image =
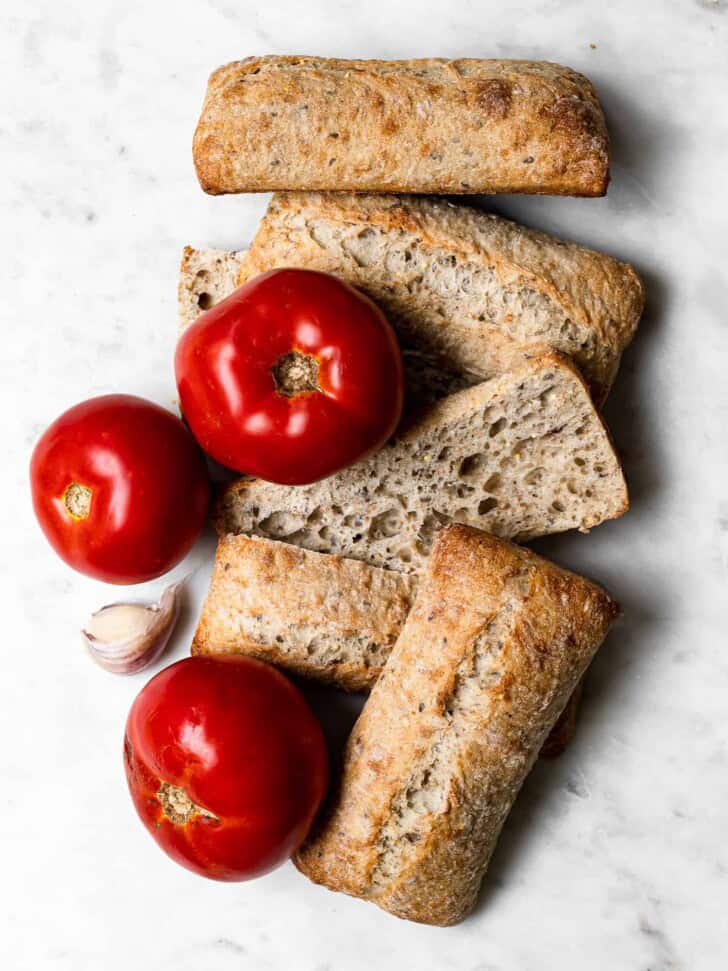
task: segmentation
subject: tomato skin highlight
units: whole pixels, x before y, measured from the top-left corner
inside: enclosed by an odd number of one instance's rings
[[[236,656],[214,658],[197,656],[184,659],[164,669],[143,688],[132,705],[126,725],[124,756],[128,785],[138,815],[159,846],[177,863],[203,876],[220,881],[240,881],[260,876],[286,861],[301,845],[325,796],[328,783],[328,757],[321,727],[298,690],[282,673],[258,660]],[[177,787],[195,808],[185,820],[171,818],[176,814],[164,807],[163,786]]]
[[[329,274],[299,269],[279,269],[257,276],[200,317],[180,336],[175,357],[175,371],[182,410],[192,431],[205,452],[226,467],[282,484],[305,484],[330,475],[383,446],[398,425],[402,413],[404,390],[402,357],[395,333],[378,307],[357,290]],[[292,391],[280,382],[280,364],[295,354],[309,377],[303,388]]]
[[[129,395],[113,394],[87,400],[67,410],[47,428],[35,446],[29,467],[34,511],[47,540],[62,559],[75,570],[109,583],[128,584],[141,582],[163,575],[186,555],[204,526],[209,502],[209,480],[204,456],[180,418],[148,400]]]

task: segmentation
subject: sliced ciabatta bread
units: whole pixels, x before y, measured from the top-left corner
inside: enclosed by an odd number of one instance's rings
[[[385,310],[405,350],[412,349],[439,370],[470,377],[470,384],[514,368],[527,356],[552,348],[573,357],[600,403],[604,398],[616,373],[621,354],[633,336],[643,308],[643,291],[638,277],[629,265],[578,245],[565,242],[491,214],[436,198],[318,193],[276,193],[247,253],[242,258],[237,284],[274,267],[303,267],[333,273],[366,292]]]
[[[296,675],[330,684],[351,691],[369,691],[378,678],[409,613],[416,591],[417,577],[375,567],[335,555],[311,552],[291,545],[257,537],[226,535],[219,538],[208,595],[202,609],[190,651],[194,655],[244,654],[264,660]],[[574,734],[579,694],[577,690],[545,744],[542,755],[560,755]]]
[[[299,675],[339,685],[348,690],[367,690],[374,684],[399,633],[414,598],[416,578],[337,556],[311,552],[288,544],[244,536],[227,535],[219,539],[208,597],[204,604],[192,646],[192,654],[221,654],[240,653],[254,656]]]
[[[417,572],[428,554],[434,534],[441,525],[454,520],[469,523],[502,536],[528,538],[575,528],[584,530],[624,513],[629,505],[621,467],[581,377],[572,365],[554,353],[524,362],[518,369],[438,401],[422,419],[376,454],[320,482],[298,488],[243,478],[226,487],[217,503],[213,518],[219,533],[244,533],[282,540],[310,549],[335,553],[405,572]]]
[[[404,628],[350,736],[345,753],[342,778],[328,809],[294,860],[299,869],[317,883],[368,900],[398,916],[430,924],[449,925],[463,919],[473,905],[503,823],[542,744],[619,611],[617,606],[601,588],[509,543],[460,525],[440,531]]]

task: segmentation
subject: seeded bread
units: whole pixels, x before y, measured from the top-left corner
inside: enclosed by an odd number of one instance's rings
[[[515,192],[586,196],[604,195],[609,179],[608,137],[603,114],[591,82],[571,69],[547,62],[464,59],[425,59],[405,61],[345,60],[303,56],[252,57],[226,65],[212,73],[193,142],[193,155],[199,183],[211,194],[296,189],[462,193]]]
[[[340,786],[318,827],[294,859],[299,869],[317,883],[373,902],[401,918],[447,926],[463,919],[472,908],[503,823],[546,736],[606,634],[619,609],[600,588],[504,541],[460,525],[441,530],[403,631],[349,738]]]
[[[403,348],[430,363],[432,371],[468,378],[470,384],[517,367],[525,357],[553,348],[573,358],[601,404],[614,378],[623,351],[634,335],[644,304],[642,285],[631,266],[572,243],[565,242],[491,214],[436,198],[318,193],[280,193],[275,196],[239,269],[238,286],[262,272],[278,267],[301,267],[332,273],[364,291],[382,307],[398,333]]]
[[[522,363],[519,369],[460,392],[435,404],[425,416],[381,451],[328,478],[310,485],[291,487],[245,478],[231,483],[218,499],[213,516],[218,533],[245,533],[284,541],[312,550],[331,552],[402,572],[418,572],[427,556],[436,530],[449,521],[465,522],[505,537],[525,539],[574,528],[584,530],[624,513],[628,506],[626,483],[607,433],[574,366],[554,353]]]
[[[311,552],[290,545],[251,537],[228,535],[219,539],[209,593],[204,605],[192,645],[192,654],[248,654],[303,676],[338,685],[349,690],[368,690],[375,682],[402,627],[413,600],[416,578],[366,565],[360,561]]]

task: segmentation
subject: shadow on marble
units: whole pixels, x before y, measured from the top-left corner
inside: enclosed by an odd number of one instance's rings
[[[667,484],[665,475],[664,448],[661,438],[665,430],[660,418],[659,400],[654,393],[655,352],[669,297],[667,288],[661,277],[651,270],[635,266],[644,284],[646,299],[645,309],[633,342],[624,354],[618,376],[603,410],[603,416],[612,436],[622,463],[630,494],[630,509],[637,509],[642,503],[654,501]]]
[[[332,779],[337,778],[345,744],[366,699],[366,694],[348,693],[338,689],[293,677],[292,680],[296,683],[321,723],[327,742],[329,753]]]
[[[615,625],[590,668],[580,709],[575,737],[563,755],[555,760],[539,759],[529,774],[505,823],[473,913],[474,918],[486,910],[491,899],[510,881],[518,883],[519,862],[528,849],[529,840],[543,841],[544,826],[569,812],[569,800],[591,798],[581,767],[587,754],[601,744],[628,745],[628,726],[615,717],[615,689],[621,678],[640,678],[640,667],[649,661],[648,655],[640,653],[639,645],[644,642],[644,630],[650,630],[654,638],[655,628],[661,621],[653,611],[635,601],[622,604],[625,611],[622,620]]]

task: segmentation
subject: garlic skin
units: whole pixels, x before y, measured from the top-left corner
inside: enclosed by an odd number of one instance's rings
[[[85,644],[96,663],[106,670],[118,674],[132,674],[143,670],[155,662],[164,651],[179,615],[184,579],[168,587],[163,593],[158,603],[123,602],[107,605],[94,613],[81,633]]]

